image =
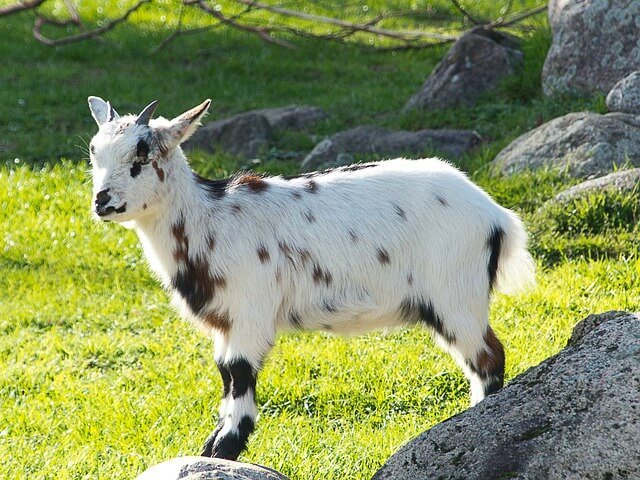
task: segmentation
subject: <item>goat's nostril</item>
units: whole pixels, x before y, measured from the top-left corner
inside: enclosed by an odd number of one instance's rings
[[[108,193],[109,189],[108,189],[100,191],[96,196],[96,198],[95,202],[97,206],[101,207],[106,205],[111,199],[110,195]]]

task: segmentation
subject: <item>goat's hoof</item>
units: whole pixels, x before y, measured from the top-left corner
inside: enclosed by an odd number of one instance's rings
[[[246,445],[241,442],[237,435],[231,434],[226,435],[217,437],[212,446],[211,456],[215,458],[220,458],[230,460],[236,460]]]
[[[213,453],[214,445],[221,429],[219,425],[212,434],[206,440],[202,450],[199,455],[205,457],[214,457]]]

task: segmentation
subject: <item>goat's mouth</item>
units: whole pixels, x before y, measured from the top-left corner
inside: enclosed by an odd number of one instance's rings
[[[124,204],[117,208],[113,206],[103,207],[97,207],[96,209],[96,213],[99,217],[103,218],[111,215],[115,213],[119,213],[117,214],[124,213],[126,210],[126,201]]]

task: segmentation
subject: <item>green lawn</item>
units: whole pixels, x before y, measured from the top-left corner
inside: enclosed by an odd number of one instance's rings
[[[539,74],[550,36],[542,17],[529,21],[534,30],[524,34],[527,57],[523,71],[492,97],[469,109],[425,114],[402,114],[398,111],[447,49],[379,53],[351,46],[294,39],[299,49],[288,51],[224,29],[214,30],[201,37],[184,38],[155,56],[148,53],[164,37],[151,6],[133,18],[135,26],[116,29],[104,42],[90,42],[52,50],[31,40],[28,14],[0,21],[0,123],[5,127],[0,142],[0,239],[0,477],[10,479],[130,479],[149,466],[175,456],[196,453],[213,426],[221,388],[209,340],[177,317],[160,287],[148,271],[135,235],[116,225],[93,222],[90,212],[91,192],[85,146],[95,128],[85,101],[90,93],[112,100],[119,112],[136,111],[153,99],[160,99],[159,115],[173,116],[209,97],[214,98],[210,119],[252,108],[300,103],[324,106],[333,118],[319,127],[319,135],[366,122],[405,128],[476,128],[489,141],[481,151],[459,163],[501,203],[520,212],[532,231],[532,250],[539,264],[537,288],[515,297],[497,296],[491,310],[492,323],[506,347],[509,379],[563,348],[574,324],[588,314],[611,309],[640,310],[640,266],[637,228],[640,206],[631,195],[597,195],[562,208],[540,207],[559,190],[575,182],[556,172],[543,172],[506,179],[490,176],[486,165],[503,145],[538,122],[578,109],[602,110],[602,99],[545,99],[540,95]],[[258,380],[260,419],[243,460],[271,466],[294,479],[368,479],[392,452],[411,437],[468,407],[468,389],[464,376],[423,330],[403,330],[344,339],[313,332],[281,336]],[[276,161],[279,151],[306,150],[318,140],[301,135],[285,135],[257,168],[274,173],[295,171],[295,164]],[[208,175],[227,175],[243,164],[231,157],[194,154],[193,166]],[[507,2],[467,2],[478,14],[489,15]]]

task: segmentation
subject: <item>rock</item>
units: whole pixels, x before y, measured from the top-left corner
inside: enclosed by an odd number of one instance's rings
[[[183,146],[186,150],[197,148],[213,153],[221,150],[246,159],[254,158],[260,151],[271,145],[274,139],[274,132],[266,117],[257,113],[249,112],[209,123],[200,127],[195,133]]]
[[[564,350],[515,378],[502,390],[472,408],[437,425],[406,444],[374,475],[373,480],[433,479],[462,480],[476,480],[516,478],[525,480],[632,479],[640,477],[640,316],[623,312],[609,312],[604,314],[589,316],[575,327],[573,334]]]
[[[549,95],[562,92],[571,92],[588,95],[598,92],[605,94],[621,79],[640,68],[640,9],[639,0],[550,0],[549,5],[549,20],[553,35],[553,40],[543,68],[542,79],[544,94]]]
[[[295,105],[286,107],[255,110],[252,113],[263,115],[274,130],[284,130],[307,131],[319,122],[328,118],[328,114],[320,107],[308,106],[297,106]]]
[[[606,102],[609,111],[613,111],[640,115],[640,71],[636,71],[619,81],[607,95]]]
[[[518,48],[519,43],[516,38],[497,31],[488,31],[480,27],[476,27],[465,34],[457,41],[428,77],[417,94],[410,98],[404,109],[443,109],[461,106],[471,106],[475,104],[479,95],[490,90],[494,90],[505,77],[511,75],[522,61],[523,55]]]
[[[498,154],[493,163],[494,167],[504,174],[509,175],[525,170],[534,170],[545,167],[563,169],[567,168],[568,173],[576,177],[583,178],[608,174],[617,167],[629,163],[634,166],[640,166],[640,117],[621,113],[597,114],[590,112],[580,112],[569,114],[546,123],[526,133],[515,140]]]
[[[566,190],[558,194],[553,200],[557,202],[566,202],[571,200],[594,192],[615,191],[630,192],[635,190],[640,197],[640,168],[620,171],[605,176],[585,181]]]
[[[391,131],[380,127],[372,126],[360,126],[349,130],[337,133],[319,143],[305,158],[302,163],[302,168],[307,170],[316,169],[324,165],[335,165],[346,158],[353,158],[340,154],[377,154],[380,158],[408,154],[422,156],[436,153],[440,153],[456,158],[479,145],[481,140],[478,134],[472,131],[454,130]]]
[[[198,148],[213,153],[219,150],[247,159],[253,158],[262,150],[267,148],[274,143],[274,130],[307,130],[320,121],[328,117],[327,113],[319,107],[294,105],[286,107],[262,109],[249,111],[231,117],[208,123],[199,128],[196,133],[182,146],[186,149]]]
[[[136,480],[289,480],[285,476],[271,469],[257,465],[219,459],[194,456],[190,457],[178,457],[154,466],[142,473]]]

